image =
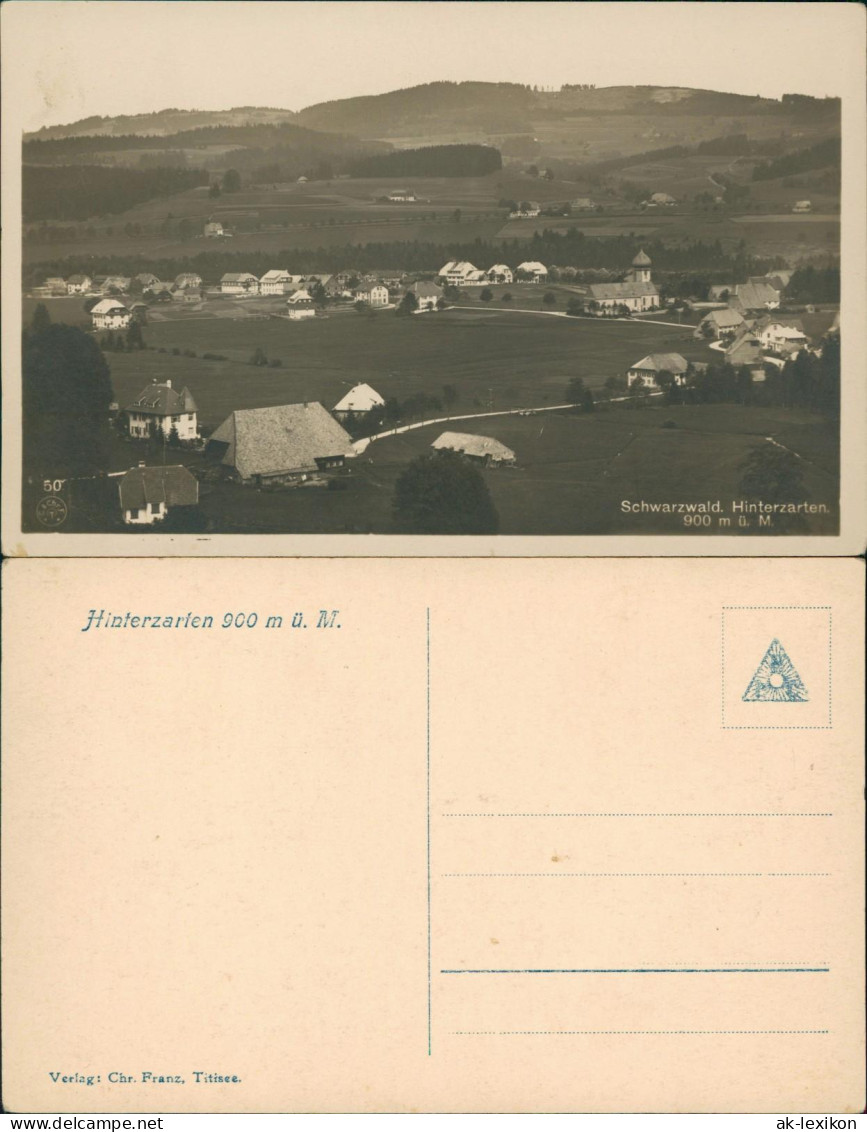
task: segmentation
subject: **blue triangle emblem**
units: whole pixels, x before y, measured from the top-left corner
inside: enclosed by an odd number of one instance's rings
[[[786,651],[778,639],[773,639],[742,698],[746,702],[808,702],[808,692]]]

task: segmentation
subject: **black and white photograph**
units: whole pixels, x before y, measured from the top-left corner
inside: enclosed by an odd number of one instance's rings
[[[6,6],[33,66],[20,109],[21,243],[20,532],[34,534],[152,536],[673,536],[744,549],[758,538],[835,537],[841,533],[841,434],[848,384],[863,386],[863,351],[846,353],[841,316],[841,171],[859,188],[858,152],[843,145],[843,120],[863,117],[863,106],[844,106],[844,90],[863,81],[863,49],[845,50],[845,27],[864,28],[859,5],[484,3],[79,3]],[[822,25],[841,48],[824,52],[814,33]]]

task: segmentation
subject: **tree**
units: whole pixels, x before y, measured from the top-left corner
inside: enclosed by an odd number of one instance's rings
[[[85,313],[89,314],[92,310],[101,300],[100,296],[92,296],[85,299],[83,306]]]
[[[145,348],[145,345],[142,333],[141,325],[137,320],[133,320],[130,324],[127,331],[126,342],[127,350],[131,351],[135,349],[140,350]]]
[[[316,280],[310,289],[310,294],[315,306],[320,309],[324,308],[327,302],[327,294],[323,284],[320,280]]]
[[[452,215],[452,221],[455,223],[460,223],[462,218],[462,211],[460,208],[456,208]]]
[[[744,498],[768,503],[795,503],[809,500],[809,495],[803,483],[803,472],[800,459],[791,451],[766,442],[753,447],[740,467],[742,474],[738,487],[739,492]],[[778,531],[782,530],[791,531],[804,528],[806,524],[803,515],[774,514],[774,525]]]
[[[248,363],[254,366],[267,366],[268,362],[267,356],[261,347],[257,346]]]
[[[353,304],[356,312],[362,315],[364,315],[372,312],[369,303],[362,300],[358,300]]]
[[[542,301],[544,305],[551,306],[556,305],[557,301],[557,298],[555,293],[551,291],[547,291],[544,295]]]
[[[229,169],[224,174],[222,180],[222,191],[228,193],[232,193],[240,191],[242,185],[240,173],[235,169]]]
[[[584,314],[584,303],[579,297],[571,297],[568,302],[566,313],[571,316],[580,316]]]
[[[407,291],[395,311],[396,315],[402,317],[411,315],[418,310],[418,299],[414,292]]]
[[[664,369],[657,373],[655,380],[658,387],[663,391],[667,392],[675,382],[675,376],[671,371]]]
[[[581,407],[584,412],[591,412],[595,411],[595,402],[592,393],[590,389],[584,389],[581,398]]]
[[[41,303],[36,306],[31,323],[31,332],[38,335],[47,329],[51,324],[51,319],[47,307]]]
[[[506,303],[511,303],[513,299],[511,292],[505,291],[501,296],[501,302]]]
[[[447,450],[440,450],[417,458],[408,465],[396,481],[393,502],[393,515],[396,528],[405,533],[430,534],[496,534],[499,528],[498,516],[485,481],[480,471],[457,453]]]
[[[222,191],[219,182],[215,181],[210,184],[208,196],[212,199],[218,198],[222,195]]]
[[[91,337],[77,328],[62,324],[49,324],[41,329],[25,331],[22,350],[24,460],[26,468],[38,475],[88,474],[104,467],[103,446],[107,431],[108,411],[113,398],[110,370],[99,347]]]
[[[584,380],[579,376],[573,376],[568,383],[566,393],[567,400],[573,404],[577,404],[581,401],[584,391]]]
[[[458,401],[459,397],[457,389],[454,384],[444,384],[442,387],[443,401],[447,410],[450,410],[453,405]]]
[[[484,302],[490,302],[493,298],[493,293],[490,288],[485,287],[481,292],[479,298]]]

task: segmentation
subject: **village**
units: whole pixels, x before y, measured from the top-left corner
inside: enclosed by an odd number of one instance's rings
[[[579,379],[550,404],[496,406],[476,400],[473,413],[433,399],[427,411],[422,403],[408,421],[392,390],[359,380],[331,404],[323,397],[295,403],[252,405],[239,385],[235,403],[214,428],[201,426],[199,404],[208,394],[178,361],[178,375],[144,383],[135,397],[111,406],[115,432],[146,449],[127,471],[105,470],[117,486],[116,515],[127,528],[159,528],[171,511],[197,506],[201,491],[223,481],[270,492],[305,487],[332,487],[382,439],[433,426],[430,451],[447,449],[484,468],[519,468],[524,454],[488,434],[482,419],[594,410],[600,408],[688,399],[688,388],[713,364],[732,366],[760,391],[767,379],[803,353],[821,354],[823,336],[839,332],[839,313],[826,311],[817,323],[815,308],[800,309],[785,297],[793,271],[781,268],[765,276],[713,285],[703,299],[678,301],[654,283],[652,260],[642,248],[627,271],[604,282],[587,282],[576,269],[529,260],[481,268],[468,261],[449,260],[435,273],[295,273],[278,267],[260,276],[237,270],[210,281],[191,271],[163,281],[154,274],[50,277],[32,289],[31,300],[77,298],[97,342],[109,349],[120,343],[142,348],[145,329],[178,320],[307,323],[339,318],[396,316],[439,318],[446,312],[488,311],[622,324],[638,322],[675,329],[702,350],[704,361],[692,350],[659,349],[637,357],[590,390]],[[204,238],[224,236],[222,227],[209,219]],[[465,420],[469,430],[446,427]]]

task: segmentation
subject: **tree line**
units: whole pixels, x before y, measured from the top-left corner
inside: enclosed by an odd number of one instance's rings
[[[756,181],[769,180],[830,166],[841,166],[841,137],[832,137],[819,142],[807,148],[760,163],[753,169],[752,180]]]
[[[295,273],[351,271],[361,274],[373,270],[391,270],[434,275],[448,259],[468,260],[483,268],[495,262],[517,263],[526,260],[573,266],[580,270],[624,272],[642,246],[652,259],[654,272],[710,271],[722,280],[742,279],[785,265],[781,257],[765,258],[748,255],[743,241],[730,253],[720,243],[697,240],[671,247],[658,240],[649,241],[632,235],[594,238],[573,227],[564,233],[546,229],[530,238],[495,241],[478,239],[441,244],[430,241],[395,241],[301,249],[288,247],[277,252],[250,252],[208,251],[189,257],[151,257],[132,255],[99,257],[75,255],[24,266],[24,286],[33,286],[52,274],[67,277],[76,272],[115,274],[155,273],[161,278],[172,278],[181,272],[192,271],[207,279],[218,280],[224,273],[243,270],[260,276],[277,263],[287,263]]]
[[[135,169],[99,166],[47,166],[25,165],[22,171],[22,209],[24,222],[31,222],[45,219],[80,220],[102,215],[120,213],[155,197],[168,196],[208,183],[206,170],[173,168]]]
[[[502,169],[502,158],[499,150],[492,146],[469,144],[454,144],[407,149],[368,157],[352,162],[349,166],[350,176],[358,178],[393,177],[462,177],[483,176]]]

